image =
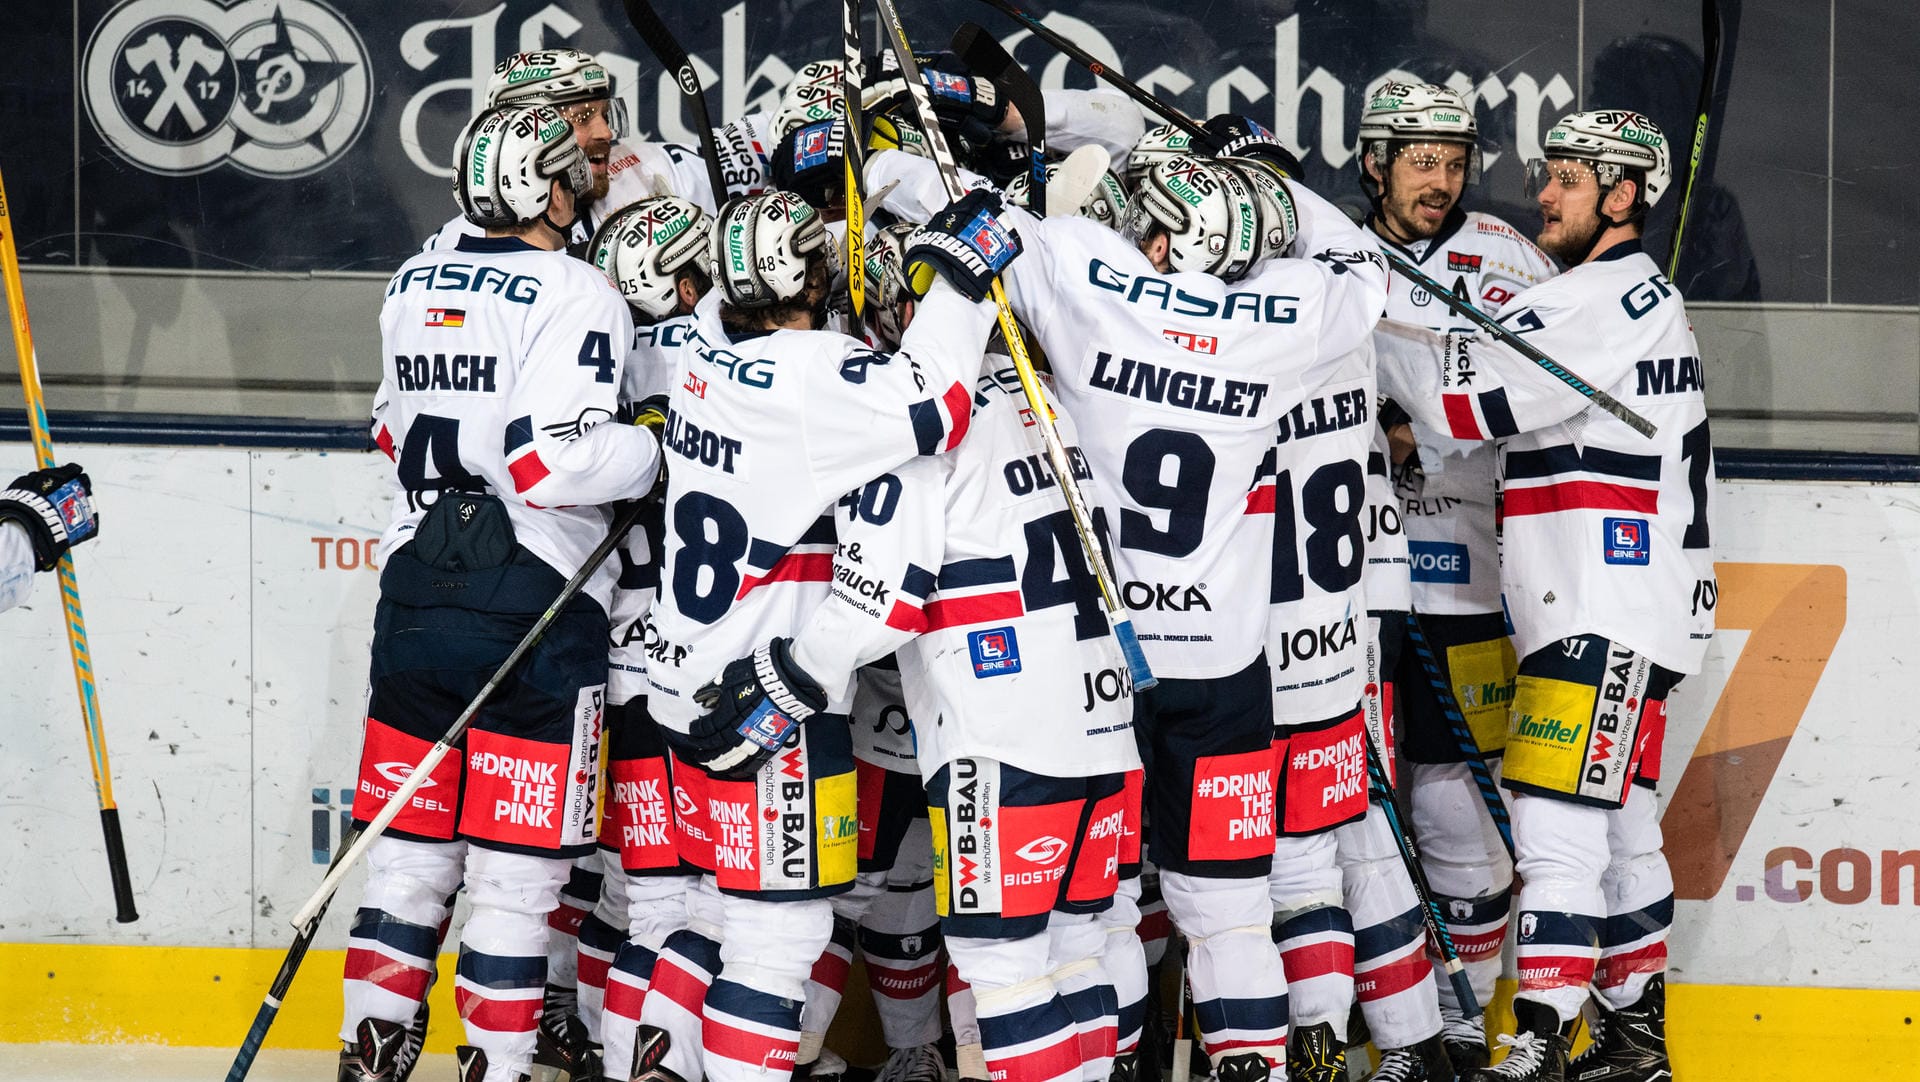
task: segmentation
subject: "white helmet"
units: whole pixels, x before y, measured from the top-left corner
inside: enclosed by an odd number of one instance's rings
[[[1174,272],[1205,272],[1231,282],[1243,276],[1256,262],[1273,252],[1264,234],[1291,210],[1290,198],[1284,204],[1284,212],[1266,205],[1271,197],[1266,189],[1257,192],[1237,162],[1180,156],[1151,167],[1136,190],[1120,231],[1138,244],[1158,229],[1167,232],[1169,241],[1168,259]]]
[[[806,291],[809,265],[816,254],[827,260],[827,234],[816,211],[797,194],[775,191],[731,201],[720,212],[710,240],[710,271],[728,303],[740,309],[758,309],[801,299]]]
[[[559,180],[577,197],[592,190],[592,175],[584,152],[573,138],[571,126],[551,105],[506,105],[485,110],[468,123],[456,143],[454,186],[456,198],[467,221],[483,228],[505,228],[545,217],[551,197],[550,181]]]
[[[1443,85],[1385,80],[1369,90],[1367,107],[1360,120],[1361,180],[1369,195],[1377,195],[1377,184],[1365,170],[1365,155],[1370,153],[1384,173],[1392,164],[1392,143],[1449,142],[1468,145],[1467,183],[1477,182],[1481,165],[1475,114],[1459,93]]]
[[[1077,214],[1118,230],[1130,202],[1125,187],[1118,177],[1109,169],[1104,172],[1095,186],[1087,195],[1078,209]],[[1021,172],[1008,183],[1004,193],[1009,203],[1025,208],[1029,207],[1031,199],[1031,173]],[[1050,184],[1060,169],[1060,163],[1051,163],[1046,166],[1046,175]]]
[[[868,233],[865,240],[866,311],[874,329],[884,345],[898,346],[904,329],[899,324],[899,304],[911,294],[905,270],[905,252],[909,239],[919,228],[913,222],[898,222]]]
[[[608,123],[616,140],[622,135],[626,126],[624,103],[614,97],[612,79],[606,67],[589,54],[571,48],[515,53],[497,63],[487,85],[486,105],[523,104],[565,105],[579,102],[609,100]]]
[[[587,260],[607,274],[629,304],[651,322],[673,315],[678,305],[677,278],[685,271],[698,268],[704,275],[712,220],[695,204],[674,196],[660,195],[645,198],[608,217],[595,233],[587,247]]]
[[[1656,124],[1643,114],[1622,110],[1575,112],[1560,119],[1548,132],[1543,144],[1543,159],[1573,159],[1591,164],[1603,193],[1625,178],[1638,181],[1638,201],[1629,221],[1654,205],[1667,188],[1671,178],[1671,153],[1668,141]],[[1544,181],[1546,161],[1537,159],[1528,163],[1528,194],[1533,195]]]
[[[843,115],[842,77],[843,65],[840,61],[816,60],[804,65],[788,85],[771,122],[771,137],[777,140],[794,128]]]
[[[1136,189],[1153,166],[1177,157],[1193,153],[1191,135],[1171,122],[1151,129],[1133,146],[1126,159],[1124,179],[1129,190]]]
[[[1292,243],[1298,232],[1298,214],[1285,181],[1268,163],[1262,160],[1224,157],[1214,159],[1214,165],[1229,168],[1241,177],[1252,193],[1259,218],[1259,249],[1255,261],[1283,254]]]

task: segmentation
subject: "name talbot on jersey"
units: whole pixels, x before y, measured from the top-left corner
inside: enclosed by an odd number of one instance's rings
[[[1089,379],[1091,387],[1150,402],[1229,417],[1245,417],[1256,414],[1269,389],[1267,384],[1203,375],[1127,358],[1117,358],[1101,350]]]
[[[423,354],[394,356],[395,380],[400,391],[411,392],[451,391],[485,393],[495,393],[495,370],[498,357],[463,354],[448,355],[437,353],[429,357]]]

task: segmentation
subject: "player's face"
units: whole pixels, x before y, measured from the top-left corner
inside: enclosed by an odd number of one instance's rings
[[[1383,187],[1381,211],[1390,229],[1404,240],[1426,239],[1437,234],[1447,216],[1460,199],[1466,180],[1469,163],[1469,148],[1463,144],[1434,142],[1407,144],[1395,154]]]
[[[593,187],[589,195],[590,201],[602,198],[607,194],[610,182],[609,159],[613,137],[609,110],[612,102],[606,100],[571,103],[557,107],[562,115],[571,124],[576,142],[586,153],[593,178]]]
[[[1598,181],[1591,167],[1584,162],[1568,159],[1553,159],[1546,162],[1545,177],[1536,198],[1542,214],[1542,226],[1537,241],[1540,247],[1566,264],[1576,263],[1602,224],[1598,215],[1600,194]]]

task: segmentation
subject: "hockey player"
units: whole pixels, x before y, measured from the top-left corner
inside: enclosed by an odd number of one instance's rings
[[[656,621],[664,656],[649,658],[649,704],[683,762],[707,770],[705,818],[719,898],[720,972],[703,999],[707,1075],[718,1080],[784,1078],[794,1066],[805,977],[830,939],[832,895],[846,889],[854,873],[855,798],[846,714],[851,678],[785,646],[802,618],[825,597],[831,573],[832,509],[842,495],[915,455],[949,451],[966,431],[969,382],[983,352],[991,311],[980,302],[988,280],[1018,251],[982,193],[950,208],[917,238],[911,255],[941,272],[921,306],[922,322],[897,353],[874,352],[851,338],[817,329],[824,323],[830,273],[825,231],[811,207],[787,192],[731,202],[715,228],[712,256],[717,290],[699,304],[669,412],[666,444],[676,457],[668,488],[666,555]]]
[[[17,477],[0,494],[0,612],[25,602],[31,590],[34,571],[52,571],[69,548],[97,536],[99,519],[93,505],[90,479],[80,466],[71,463],[60,467],[43,469]]]
[[[1698,671],[1713,628],[1709,501],[1714,468],[1696,345],[1681,299],[1639,246],[1644,214],[1669,186],[1671,157],[1664,135],[1640,113],[1605,111],[1568,114],[1551,128],[1527,175],[1544,217],[1539,242],[1571,269],[1508,300],[1502,323],[1657,425],[1651,441],[1598,410],[1500,342],[1386,321],[1379,336],[1383,385],[1420,420],[1457,438],[1501,439],[1504,539],[1501,580],[1520,660],[1504,766],[1520,881],[1516,1022],[1507,1059],[1472,1078],[1591,1082],[1666,1079],[1663,975],[1673,900],[1651,785],[1657,779],[1667,694],[1685,673]],[[1567,1072],[1567,1034],[1591,983],[1600,995],[1600,1041]]]
[[[1262,1079],[1285,1059],[1285,983],[1270,931],[1266,878],[1274,859],[1274,763],[1264,607],[1244,604],[1267,593],[1273,520],[1248,503],[1278,420],[1321,381],[1321,368],[1363,342],[1384,298],[1384,267],[1361,233],[1326,202],[1246,165],[1177,158],[1153,168],[1132,204],[1125,236],[1078,218],[1039,219],[1009,211],[1038,258],[1011,277],[1014,302],[1051,361],[1066,410],[1077,413],[1093,471],[1113,480],[1117,572],[1160,686],[1135,696],[1135,725],[1152,772],[1146,814],[1155,827],[1149,846],[1171,914],[1192,943],[1190,971],[1203,1038],[1223,1079]],[[902,182],[887,201],[911,216],[940,190],[925,166],[893,154],[871,158],[871,188]],[[1304,259],[1272,258],[1294,239],[1296,222]]]
[[[558,593],[608,527],[607,502],[645,494],[658,467],[658,442],[648,431],[611,423],[632,319],[602,274],[559,253],[592,175],[567,121],[552,107],[508,107],[484,112],[462,133],[457,193],[466,218],[487,233],[410,259],[391,280],[382,317],[384,373],[372,420],[374,441],[394,460],[394,516],[381,541],[382,595],[376,615],[367,727],[354,815],[364,825]],[[594,846],[593,777],[606,676],[605,632],[612,571],[604,568],[566,608],[466,731],[461,754],[443,762],[425,788],[369,850],[366,891],[348,940],[341,1079],[396,1079],[409,1071],[419,1048],[404,1034],[425,993],[449,894],[464,880],[473,909],[463,932],[455,993],[470,1044],[460,1048],[462,1082],[504,1082],[527,1077],[546,968],[546,925],[572,860]]]
[[[1373,207],[1365,223],[1369,232],[1458,295],[1496,317],[1516,294],[1558,273],[1547,256],[1505,222],[1458,206],[1464,190],[1478,175],[1479,153],[1474,112],[1456,92],[1443,86],[1388,81],[1373,88],[1361,125],[1360,182]],[[1506,715],[1516,664],[1501,608],[1495,522],[1495,445],[1484,441],[1460,441],[1415,420],[1411,432],[1418,458],[1399,470],[1402,518],[1412,558],[1411,601],[1446,687],[1471,689],[1455,695],[1482,754],[1496,762],[1506,742]],[[1427,877],[1482,1006],[1492,1001],[1510,904],[1511,862],[1478,794],[1460,747],[1412,647],[1393,643],[1399,628],[1384,631],[1399,665],[1389,670],[1402,723],[1400,750],[1411,766],[1405,784]],[[1480,1018],[1465,1018],[1448,982],[1434,973],[1453,1068],[1464,1072],[1487,1064],[1486,1039]],[[1471,332],[1471,327],[1419,287],[1396,276],[1389,293],[1387,316],[1439,332]],[[1408,1035],[1371,1018],[1368,1023],[1392,1064]],[[1401,948],[1419,942],[1419,931],[1408,924]],[[1403,909],[1416,904],[1410,887],[1398,893]],[[1388,837],[1379,859],[1395,860]]]

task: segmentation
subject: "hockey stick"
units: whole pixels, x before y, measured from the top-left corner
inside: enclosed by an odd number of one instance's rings
[[[846,258],[849,298],[847,334],[864,340],[864,321],[866,262],[865,258],[864,127],[860,94],[864,79],[859,0],[842,0],[843,62],[841,85],[847,131],[845,143],[843,188],[846,213]]]
[[[991,80],[1020,113],[1026,133],[1029,150],[1030,209],[1042,217],[1051,212],[1046,193],[1046,137],[1044,97],[1030,76],[996,40],[977,24],[967,21],[957,29],[951,43],[952,48],[974,72]]]
[[[1407,615],[1407,636],[1455,742],[1479,791],[1480,796],[1511,860],[1515,857],[1510,816],[1487,762],[1448,682],[1441,672],[1437,658],[1421,627],[1417,613],[1409,611]]]
[[[1650,439],[1658,432],[1653,424],[1603,390],[1587,382],[1470,303],[1459,298],[1391,248],[1383,248],[1382,253],[1392,268],[1474,325],[1522,355],[1602,409]],[[1143,106],[1185,131],[1199,148],[1213,148],[1219,145],[1203,128],[1174,107],[1131,82],[1057,32],[1005,0],[981,0],[1020,22],[1027,29]]]
[[[728,191],[721,165],[721,159],[700,80],[689,56],[647,0],[623,0],[625,10],[632,25],[664,68],[671,72],[680,89],[683,100],[692,114],[709,178],[714,206],[718,209],[727,203]]]
[[[129,923],[138,920],[117,806],[114,799],[105,736],[83,610],[71,551],[60,555],[57,572],[67,636],[104,838],[118,923]],[[10,206],[0,181],[0,256],[14,343],[38,468],[47,469],[56,465],[24,296]]]
[[[1191,1076],[1192,1038],[1187,1030],[1190,993],[1187,971],[1188,946],[1183,936],[1178,948],[1179,968],[1177,975],[1176,1013],[1171,1068],[1171,1082],[1189,1082]]]
[[[1073,474],[1065,447],[999,276],[991,281],[991,296],[997,308],[997,320],[1054,473],[1066,501],[1080,541],[1101,593],[1108,622],[1125,658],[1135,690],[1146,690],[1158,683],[1148,665],[1117,588],[1113,573],[1094,531],[1088,504]],[[918,120],[950,201],[963,196],[955,163],[931,104],[928,91],[893,0],[876,0],[891,48],[899,62]]]
[[[1719,92],[1723,64],[1730,68],[1731,54],[1726,52],[1727,39],[1737,30],[1740,0],[1702,0],[1703,75],[1687,175],[1680,196],[1680,205],[1667,267],[1667,277],[1670,282],[1676,281],[1686,228],[1700,170],[1705,154],[1714,100]]]
[[[1466,1018],[1478,1017],[1482,1011],[1462,962],[1452,941],[1442,912],[1434,897],[1419,859],[1416,842],[1409,827],[1400,815],[1395,789],[1386,772],[1383,760],[1371,732],[1363,727],[1363,739],[1369,776],[1374,794],[1394,835],[1396,846],[1422,908],[1428,938],[1441,956],[1443,968]]]
[[[521,659],[536,645],[567,603],[573,599],[638,519],[645,501],[633,500],[620,512],[607,535],[589,555],[551,603],[443,735],[413,768],[406,781],[395,790],[376,817],[363,829],[329,871],[317,889],[290,921],[295,929],[309,936],[340,882],[365,850],[383,833],[416,792],[428,783],[431,774],[466,730],[471,721]]]

